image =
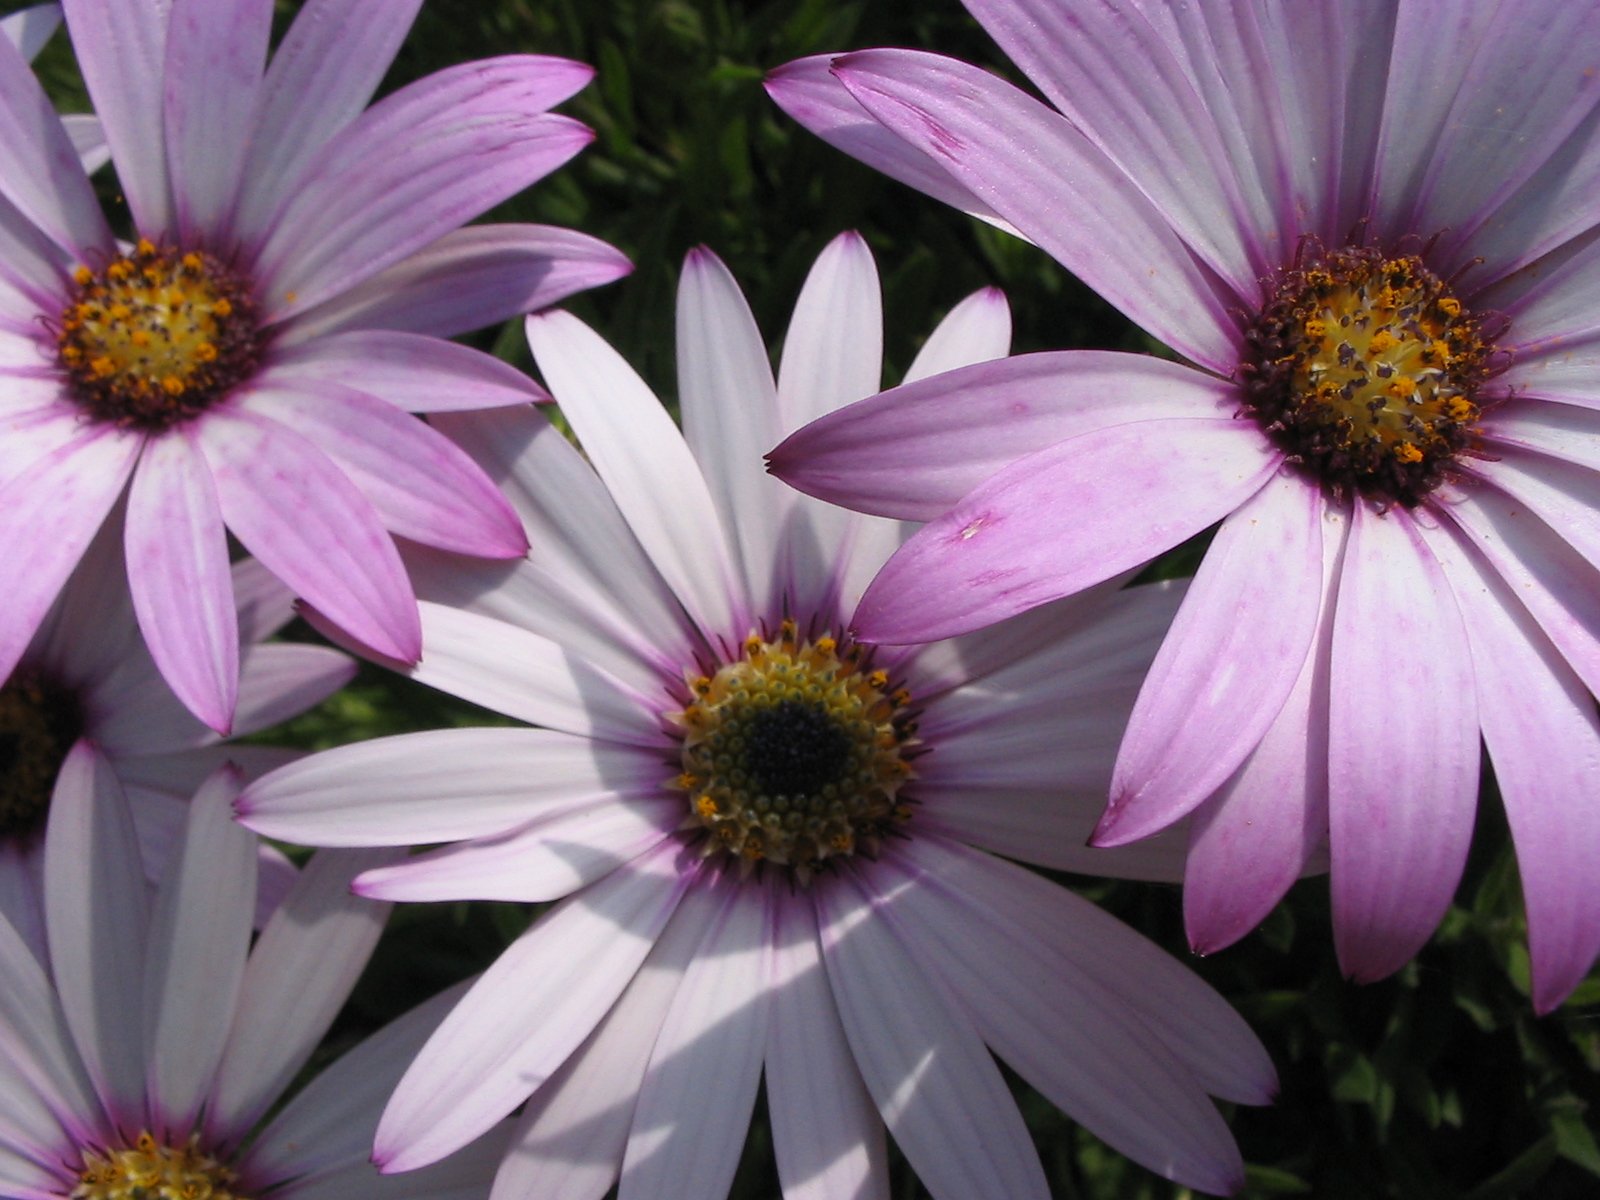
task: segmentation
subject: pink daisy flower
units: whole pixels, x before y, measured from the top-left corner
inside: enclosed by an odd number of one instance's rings
[[[433,1162],[528,1101],[492,1196],[599,1200],[620,1176],[623,1199],[722,1196],[730,1184],[763,1074],[784,1196],[888,1197],[884,1125],[935,1196],[1016,1200],[1047,1195],[1042,1168],[991,1050],[1089,1129],[1155,1171],[1211,1191],[1230,1191],[1243,1177],[1238,1151],[1207,1093],[1250,1104],[1268,1100],[1275,1078],[1260,1044],[1218,994],[1153,945],[1066,890],[996,854],[1059,868],[1171,878],[1177,841],[1109,853],[1084,848],[1133,691],[1177,602],[1177,589],[1103,590],[971,637],[913,650],[868,650],[846,634],[861,588],[904,535],[902,525],[821,505],[764,475],[759,451],[798,424],[879,387],[882,321],[876,271],[862,239],[845,234],[819,257],[796,307],[776,382],[753,318],[729,272],[709,251],[690,253],[679,292],[680,431],[642,380],[593,331],[563,312],[528,318],[530,346],[589,462],[532,408],[450,418],[448,428],[507,489],[544,550],[537,561],[448,573],[442,560],[417,556],[426,654],[412,676],[542,728],[428,732],[327,752],[252,784],[237,807],[252,828],[320,845],[450,844],[358,878],[357,891],[383,899],[560,901],[487,970],[408,1069],[379,1126],[375,1159],[389,1172]],[[969,298],[932,334],[910,376],[1005,353],[1010,312],[992,289]]]
[[[954,636],[1095,584],[1220,523],[1134,709],[1095,844],[1129,843],[1192,813],[1184,909],[1194,948],[1215,951],[1253,928],[1327,842],[1338,957],[1358,981],[1384,977],[1417,953],[1449,904],[1468,850],[1485,744],[1507,809],[1526,896],[1536,1009],[1547,1012],[1572,990],[1600,951],[1600,804],[1600,731],[1592,694],[1600,685],[1600,206],[1600,14],[1595,3],[1443,6],[1420,1],[1158,5],[1079,0],[966,0],[971,11],[1055,108],[972,66],[924,53],[886,50],[792,63],[770,77],[769,92],[806,126],[871,164],[1031,239],[1189,361],[1067,352],[1014,358],[876,397],[803,430],[773,454],[774,471],[807,491],[866,511],[929,521],[866,590],[855,628],[866,641],[894,643]]]
[[[297,756],[293,750],[227,743],[177,702],[142,643],[125,588],[120,517],[112,514],[0,690],[0,913],[36,950],[44,945],[44,854],[50,813],[60,806],[80,806],[92,792],[109,791],[126,798],[146,875],[158,879],[196,787],[224,761],[232,761],[252,778]],[[341,652],[309,645],[265,642],[293,616],[291,592],[251,559],[230,571],[242,663],[235,733],[241,736],[272,726],[322,701],[351,679],[356,664]],[[282,898],[295,873],[281,853],[262,844],[260,914],[263,920]]]
[[[463,1200],[484,1195],[504,1143],[504,1130],[401,1186],[380,1176],[366,1157],[382,1100],[460,989],[445,993],[380,1030],[324,1071],[265,1122],[338,1013],[379,937],[389,906],[350,894],[352,875],[393,855],[386,852],[333,853],[314,856],[251,948],[257,853],[254,838],[229,818],[238,778],[224,767],[197,792],[158,891],[147,899],[130,812],[105,773],[85,768],[92,785],[65,797],[53,817],[44,861],[49,959],[37,957],[0,917],[0,1069],[0,1191],[11,1200],[345,1200]]]
[[[538,390],[505,363],[442,339],[619,276],[629,268],[617,251],[576,233],[531,226],[458,227],[565,162],[592,137],[580,123],[542,111],[584,86],[592,71],[568,60],[514,55],[443,70],[366,108],[421,0],[309,0],[266,68],[272,0],[67,0],[65,16],[126,197],[133,244],[114,236],[63,127],[18,52],[0,41],[0,510],[6,599],[0,626],[0,673],[10,671],[111,506],[126,492],[128,581],[140,627],[161,672],[184,702],[212,728],[227,732],[237,703],[238,671],[226,530],[295,591],[365,641],[404,661],[415,658],[420,640],[414,598],[390,534],[470,555],[520,557],[527,543],[513,511],[463,453],[410,413],[526,402]]]

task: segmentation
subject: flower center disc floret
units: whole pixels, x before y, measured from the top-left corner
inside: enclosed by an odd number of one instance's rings
[[[25,838],[41,827],[61,765],[81,731],[81,718],[75,698],[27,672],[18,672],[0,690],[0,841]]]
[[[70,1200],[252,1200],[235,1189],[236,1174],[224,1164],[201,1149],[196,1136],[176,1147],[159,1143],[149,1132],[141,1132],[134,1145],[124,1149],[82,1150],[83,1168]]]
[[[1497,361],[1490,336],[1503,331],[1503,320],[1475,318],[1415,254],[1385,254],[1374,248],[1356,246],[1316,255],[1311,265],[1285,269],[1274,283],[1272,297],[1248,335],[1252,357],[1242,367],[1246,409],[1292,457],[1340,497],[1356,493],[1381,504],[1413,506],[1443,481],[1456,457],[1474,446],[1480,409],[1474,395]]]
[[[94,420],[145,430],[160,430],[198,415],[254,370],[261,345],[255,304],[246,281],[206,252],[169,250],[142,239],[131,254],[118,256],[98,272],[81,265],[75,272],[73,298],[63,312],[57,337],[59,363],[68,376],[70,393]]]
[[[892,686],[886,672],[872,669],[863,648],[825,635],[801,641],[793,620],[785,620],[775,640],[752,634],[744,643],[742,656],[711,673],[690,675],[691,703],[667,719],[682,732],[681,772],[672,785],[688,796],[687,828],[704,833],[702,852],[735,857],[747,872],[760,862],[786,867],[803,886],[829,858],[872,852],[890,830],[909,819],[910,808],[899,792],[913,774],[909,754],[917,744],[909,694]]]

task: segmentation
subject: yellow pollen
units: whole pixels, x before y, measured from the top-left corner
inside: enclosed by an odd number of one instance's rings
[[[84,265],[73,272],[78,291],[62,314],[57,335],[58,356],[74,397],[92,418],[125,426],[160,429],[195,416],[253,370],[258,350],[254,305],[242,281],[225,266],[201,251],[174,252],[141,238],[131,255],[116,258],[97,273]]]
[[[235,1189],[237,1175],[223,1163],[200,1148],[197,1134],[178,1146],[162,1145],[148,1132],[141,1132],[132,1147],[81,1151],[83,1165],[78,1182],[70,1194],[71,1200],[252,1200]]]
[[[801,641],[794,621],[785,621],[772,641],[754,633],[743,642],[743,654],[710,675],[686,674],[692,700],[682,711],[666,714],[682,738],[681,769],[668,786],[685,793],[685,830],[703,832],[702,854],[728,854],[747,871],[762,862],[785,868],[803,886],[831,856],[874,851],[884,835],[909,818],[910,809],[897,794],[914,773],[907,755],[916,742],[904,714],[911,698],[904,689],[887,694],[888,672],[862,670],[862,657],[853,643],[841,654],[839,640],[828,634]]]
[[[1496,366],[1488,329],[1504,330],[1500,317],[1475,318],[1418,257],[1357,246],[1334,250],[1309,268],[1285,269],[1252,334],[1253,359],[1244,365],[1244,405],[1304,469],[1322,478],[1338,495],[1351,490],[1383,502],[1415,503],[1440,483],[1457,454],[1475,445],[1479,409],[1473,395]]]

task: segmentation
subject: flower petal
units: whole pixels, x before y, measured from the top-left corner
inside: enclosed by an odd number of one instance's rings
[[[391,1098],[378,1127],[373,1158],[386,1173],[407,1170],[435,1161],[483,1132],[540,1087],[581,1044],[636,973],[688,886],[677,845],[668,843],[561,903],[507,948],[454,1009],[410,1065]]]
[[[699,887],[713,907],[705,914],[703,939],[687,966],[662,1022],[638,1093],[621,1174],[618,1200],[696,1200],[700,1197],[725,1195],[733,1182],[758,1091],[767,1029],[766,974],[772,888],[762,897],[751,895],[739,879],[728,877],[717,887]]]
[[[890,1193],[883,1123],[850,1052],[823,965],[814,908],[807,902],[783,903],[774,905],[770,960],[771,977],[766,1055],[766,1091],[777,1166],[785,1200],[828,1200],[846,1196],[856,1200],[889,1200]]]
[[[143,439],[101,426],[52,451],[0,487],[0,510],[7,514],[0,526],[0,562],[5,562],[8,580],[3,623],[0,627],[0,674],[9,675],[121,492],[139,454]]]
[[[294,1080],[343,1006],[378,939],[389,911],[388,906],[351,894],[350,882],[358,872],[395,860],[395,851],[320,852],[301,870],[287,897],[267,922],[245,965],[238,1003],[206,1103],[206,1129],[229,1143],[251,1128]]]
[[[406,412],[469,410],[544,401],[549,397],[532,380],[505,362],[469,347],[418,334],[380,330],[353,330],[330,334],[276,349],[271,364],[258,376],[263,382],[285,387],[326,382],[373,395]]]
[[[392,62],[419,9],[422,0],[308,0],[278,46],[260,88],[258,113],[245,147],[246,163],[240,173],[251,182],[239,197],[235,226],[248,241],[257,237],[265,217],[275,211],[309,159],[327,141],[362,113]]]
[[[285,325],[282,345],[297,344],[325,334],[354,329],[382,329],[449,337],[499,323],[512,317],[554,305],[574,293],[614,281],[632,271],[631,260],[610,245],[585,234],[550,226],[482,224],[455,230],[389,268],[296,317]]]
[[[1184,875],[1184,913],[1187,936],[1194,952],[1205,955],[1226,947],[1254,928],[1317,857],[1326,841],[1328,824],[1327,775],[1328,685],[1334,597],[1348,521],[1340,514],[1328,513],[1323,526],[1320,609],[1315,638],[1285,703],[1253,751],[1227,783],[1195,810],[1189,832],[1187,868]]]
[[[291,763],[245,788],[236,808],[245,825],[267,835],[319,846],[406,845],[481,837],[513,830],[527,822],[580,805],[592,798],[617,794],[636,796],[658,792],[666,767],[652,755],[550,730],[486,728],[425,731],[341,746]]]
[[[1173,823],[1220,787],[1256,747],[1284,704],[1313,643],[1322,591],[1324,503],[1299,475],[1279,474],[1225,520],[1207,552],[1138,695],[1118,755],[1107,809],[1095,832],[1094,845],[1113,846],[1128,843]]]
[[[230,806],[239,786],[238,774],[224,767],[202,785],[190,806],[184,837],[168,859],[151,916],[143,995],[146,1099],[152,1118],[163,1123],[169,1137],[190,1129],[212,1084],[212,1076],[222,1056],[244,972],[255,908],[257,840],[232,820]]]
[[[972,1022],[968,1009],[939,977],[927,975],[905,943],[906,934],[892,915],[898,901],[893,889],[881,891],[853,870],[814,888],[828,979],[855,1062],[894,1139],[932,1194],[984,1200],[1045,1200],[1049,1192],[1040,1163],[1010,1092]]]
[[[1046,0],[966,0],[969,11],[1067,119],[1132,180],[1177,233],[1241,298],[1254,299],[1256,278],[1274,264],[1247,231],[1263,230],[1263,205],[1247,206],[1239,169],[1220,136],[1217,119],[1154,26],[1140,12],[1089,3],[1069,10]]]
[[[87,1071],[112,1120],[130,1128],[144,1121],[144,1041],[140,1007],[131,998],[140,994],[145,971],[148,917],[144,872],[127,803],[111,763],[86,740],[74,744],[60,770],[50,808],[45,844],[45,904],[51,967],[67,1022]]]
[[[174,0],[168,23],[165,58],[162,74],[166,145],[177,235],[188,246],[218,236],[241,188],[242,169],[251,139],[271,28],[273,0],[236,0],[225,9],[205,0]]]
[[[361,895],[393,901],[484,900],[543,903],[557,900],[603,877],[664,840],[684,823],[683,799],[659,794],[658,787],[577,800],[555,807],[514,830],[460,842],[411,857],[396,865],[365,872],[354,884]]]
[[[838,55],[829,53],[799,59],[769,72],[763,86],[770,97],[790,116],[831,145],[883,173],[1020,238],[1025,237],[944,169],[939,160],[892,133],[869,114],[831,71]]]
[[[592,131],[574,120],[541,111],[586,83],[593,69],[565,60],[525,55],[481,60],[442,70],[387,96],[327,141],[285,190],[286,202],[271,218],[255,264],[266,317],[274,323],[306,310],[407,257],[562,165],[592,140]]]
[[[276,725],[311,708],[334,694],[354,677],[358,665],[347,656],[324,647],[289,643],[249,647],[242,656],[239,702],[234,725],[235,736],[243,737]]]
[[[0,191],[29,220],[81,263],[97,262],[115,243],[74,145],[26,60],[8,38],[0,38]],[[154,14],[165,5],[147,5],[150,16],[128,14],[132,20],[109,19],[105,28],[88,44],[73,40],[86,80],[90,79],[94,46],[131,31],[127,26],[162,19]],[[68,19],[85,8],[98,8],[99,4],[85,3],[69,7]]]
[[[147,646],[163,677],[187,708],[209,727],[226,736],[232,728],[239,689],[238,621],[232,593],[227,541],[217,497],[208,466],[188,431],[177,431],[150,440],[129,490],[125,530],[127,570],[133,605]]]
[[[1361,983],[1385,977],[1409,960],[1429,937],[1448,906],[1466,860],[1476,799],[1480,753],[1474,682],[1460,613],[1426,538],[1398,507],[1380,515],[1358,502],[1343,563],[1333,624],[1329,712],[1329,809],[1335,944],[1342,969]]]
[[[225,522],[252,554],[320,612],[381,654],[402,662],[414,662],[420,653],[420,626],[411,589],[394,546],[364,495],[324,454],[294,431],[253,414],[216,409],[206,415],[197,436],[211,466]]]
[[[1535,1010],[1542,1015],[1555,1009],[1583,979],[1600,952],[1600,894],[1585,881],[1600,849],[1600,811],[1593,802],[1593,782],[1600,770],[1600,724],[1592,698],[1493,568],[1451,539],[1442,547],[1441,559],[1462,612],[1477,686],[1478,714],[1512,832],[1526,906]]]
[[[99,114],[117,169],[118,180],[136,228],[149,237],[170,231],[172,218],[164,133],[163,74],[171,0],[153,0],[146,4],[128,5],[119,0],[68,0],[62,5],[77,60],[94,109]]]
[[[1242,504],[1271,478],[1282,458],[1255,429],[1233,419],[1182,419],[1136,421],[1075,437],[1018,460],[967,495],[956,507],[915,534],[875,578],[857,609],[854,628],[864,640],[896,644],[955,636],[1082,589],[1145,561],[1214,523]]]
[[[726,266],[710,251],[700,247],[688,254],[679,284],[677,331],[678,388],[684,437],[704,475],[757,612],[769,614],[780,601],[784,582],[774,571],[779,562],[778,535],[795,503],[795,492],[763,473],[760,455],[782,435],[776,387],[763,340],[746,301]]]
[[[1266,1052],[1239,1016],[1213,991],[1159,948],[1064,890],[1001,861],[924,838],[897,850],[893,913],[909,941],[929,948],[922,961],[961,997],[985,1041],[1032,1085],[1110,1145],[1170,1179],[1211,1192],[1230,1193],[1242,1183],[1243,1164],[1223,1121],[1205,1093],[1208,1086],[1250,1103],[1270,1100],[1276,1081]],[[1068,928],[1077,945],[1040,932]]]
[[[302,380],[283,387],[262,378],[240,400],[241,410],[264,417],[297,433],[318,447],[370,501],[387,528],[396,534],[439,548],[482,557],[518,558],[529,548],[520,522],[504,498],[471,459],[439,432],[376,396],[329,381]]]
[[[770,469],[789,484],[825,500],[874,514],[924,521],[936,519],[969,492],[1012,463],[1042,448],[1110,426],[1149,420],[1231,416],[1238,406],[1234,386],[1191,369],[1147,356],[1085,351],[1031,354],[977,364],[891,389],[825,416],[790,436],[768,455]]]
[[[702,630],[735,637],[746,631],[748,604],[736,583],[729,550],[713,517],[715,507],[708,485],[674,422],[649,388],[598,334],[568,313],[556,312],[529,316],[525,327],[534,358],[594,467],[652,562]]]
[[[962,184],[1121,311],[1191,360],[1220,373],[1230,370],[1239,360],[1238,298],[1255,296],[1255,275],[1246,257],[1201,235],[1201,225],[1184,232],[1196,240],[1187,246],[1174,231],[1171,216],[1152,202],[1067,119],[1008,84],[975,67],[939,56],[906,50],[868,50],[836,59],[833,70],[859,103],[890,130],[935,159]],[[1213,220],[1225,237],[1232,233],[1233,221]],[[1190,246],[1209,259],[1210,273],[1199,262]]]

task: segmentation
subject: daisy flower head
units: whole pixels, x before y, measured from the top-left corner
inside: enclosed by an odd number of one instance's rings
[[[559,311],[527,319],[533,356],[584,449],[581,456],[534,408],[450,417],[447,427],[506,488],[545,551],[534,561],[449,572],[427,551],[416,555],[426,652],[412,676],[542,728],[435,731],[330,751],[251,784],[237,808],[250,827],[317,845],[447,844],[357,879],[357,891],[383,899],[559,901],[485,972],[407,1071],[379,1127],[375,1157],[386,1171],[407,1171],[445,1154],[527,1101],[493,1196],[599,1200],[619,1179],[623,1200],[726,1194],[763,1075],[784,1196],[888,1196],[884,1126],[936,1197],[1045,1197],[1044,1173],[991,1051],[1095,1134],[1152,1169],[1210,1191],[1229,1191],[1241,1178],[1240,1156],[1209,1095],[1264,1103],[1275,1083],[1262,1047],[1223,999],[1163,952],[1070,892],[999,855],[1066,869],[1175,879],[1179,840],[1103,852],[1086,849],[1120,727],[1178,590],[1096,591],[969,637],[913,649],[870,649],[849,635],[859,592],[905,533],[901,523],[849,513],[792,492],[762,472],[760,451],[784,432],[879,387],[883,325],[876,270],[862,239],[838,237],[813,265],[788,331],[776,380],[750,310],[725,266],[705,249],[688,255],[677,304],[681,433],[662,403],[595,332]],[[924,345],[910,378],[1006,353],[1010,310],[992,288],[961,303]]]
[[[166,686],[139,634],[125,586],[120,514],[113,513],[92,543],[15,668],[0,687],[0,913],[35,950],[44,946],[44,856],[54,811],[100,791],[114,793],[127,803],[145,876],[154,883],[181,833],[188,801],[200,783],[226,760],[252,778],[297,756],[291,749],[230,743],[195,718]],[[345,685],[356,666],[347,655],[324,647],[266,641],[293,616],[291,592],[251,559],[235,564],[230,573],[241,660],[236,735],[248,735],[303,712]],[[295,872],[281,852],[262,844],[258,914],[263,920],[282,898]]]
[[[251,947],[257,856],[256,839],[229,817],[239,778],[225,765],[204,782],[193,798],[158,890],[148,899],[131,814],[102,771],[91,789],[63,798],[45,850],[48,957],[37,956],[0,915],[0,1070],[0,1193],[15,1200],[194,1200],[456,1200],[484,1194],[505,1138],[502,1131],[397,1189],[367,1159],[382,1098],[454,996],[446,992],[372,1035],[278,1107],[343,1004],[379,937],[389,906],[350,894],[351,876],[393,855],[384,851],[331,852],[313,857]]]
[[[1134,708],[1096,844],[1126,844],[1192,814],[1184,909],[1194,948],[1217,950],[1254,927],[1326,842],[1339,961],[1359,981],[1384,977],[1416,954],[1449,904],[1468,850],[1485,744],[1511,825],[1527,906],[1535,1008],[1549,1011],[1579,983],[1600,949],[1597,689],[1600,685],[1600,209],[1600,14],[1595,3],[1443,6],[1419,0],[1163,5],[1107,0],[967,0],[968,9],[1048,99],[1048,105],[972,66],[931,54],[886,49],[792,63],[769,77],[769,93],[804,125],[888,173],[1032,240],[1189,361],[1082,352],[1019,356],[871,399],[800,432],[772,455],[776,473],[807,491],[865,511],[928,521],[868,588],[857,617],[867,641],[894,643],[957,635],[1099,582],[1216,525],[1216,534]]]
[[[140,627],[162,674],[193,712],[217,731],[228,730],[238,698],[238,649],[229,590],[227,532],[328,617],[401,661],[416,657],[419,635],[414,599],[391,534],[472,556],[519,557],[528,546],[514,513],[473,463],[412,413],[525,402],[537,391],[517,372],[489,356],[442,340],[619,276],[629,265],[615,250],[582,235],[532,225],[460,226],[564,163],[592,137],[580,123],[545,111],[586,84],[591,69],[566,60],[518,54],[449,68],[366,105],[402,41],[421,0],[307,0],[267,66],[272,0],[70,0],[63,7],[84,81],[99,113],[132,224],[125,241],[114,232],[49,101],[8,41],[0,51],[0,502],[7,602],[0,625],[0,672],[10,671],[104,517],[125,492],[128,581]]]

